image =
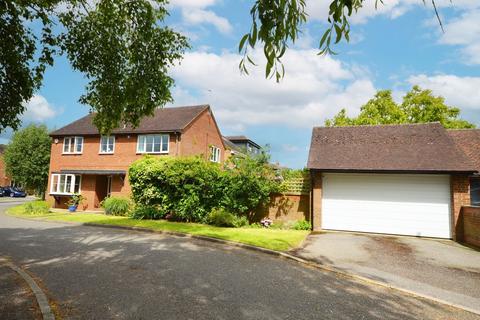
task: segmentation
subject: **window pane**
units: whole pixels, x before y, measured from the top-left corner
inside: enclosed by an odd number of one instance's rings
[[[79,193],[80,189],[80,185],[81,177],[80,175],[76,175],[75,177],[74,184],[74,193]]]
[[[163,135],[162,138],[162,145],[161,150],[162,152],[166,152],[168,151],[169,135]]]
[[[138,140],[137,149],[138,152],[145,152],[144,143],[145,145],[145,136],[139,136]]]
[[[76,152],[82,152],[83,142],[83,138],[81,137],[76,137]]]
[[[65,193],[65,175],[60,175],[59,178],[59,187],[58,192],[63,193]]]
[[[151,136],[146,136],[146,147],[145,151],[148,152],[153,152],[153,147],[154,137],[150,135]]]
[[[106,141],[106,137],[102,136],[101,138],[100,145],[100,152],[104,153],[105,151],[106,153],[107,148]]]
[[[471,201],[471,205],[476,206],[480,206],[480,179],[473,179],[471,180],[470,189]]]
[[[63,152],[65,153],[69,152],[69,138],[64,138]]]
[[[71,175],[67,175],[66,177],[65,190],[64,192],[66,193],[70,193],[71,191],[72,181],[72,177]]]
[[[56,193],[54,192],[58,192],[58,177],[59,179],[58,175],[54,174],[53,176],[52,174],[52,181],[51,192]]]

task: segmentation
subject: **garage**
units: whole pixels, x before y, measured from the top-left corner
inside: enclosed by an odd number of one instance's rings
[[[439,123],[425,123],[427,124],[367,125],[336,127],[317,127],[313,128],[307,167],[311,176],[311,218],[313,231],[332,230],[363,232],[454,239],[462,235],[462,207],[470,205],[470,179],[476,171],[476,167],[456,144],[449,132]]]
[[[394,174],[345,173],[324,173],[322,177],[323,184],[322,211],[322,228],[329,230],[338,230],[379,233],[444,238],[451,238],[450,197],[450,181],[448,175]]]

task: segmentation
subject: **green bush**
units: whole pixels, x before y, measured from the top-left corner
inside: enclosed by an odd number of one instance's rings
[[[239,217],[229,212],[223,208],[213,209],[207,216],[205,220],[206,223],[220,227],[232,227],[239,228],[248,225],[248,220],[246,216]]]
[[[218,209],[214,209],[207,215],[206,220],[208,224],[220,227],[234,227],[235,225],[236,216],[222,208]]]
[[[24,206],[24,212],[28,214],[35,215],[43,215],[49,213],[49,206],[47,202],[45,201],[33,201],[31,202],[27,202]]]
[[[168,217],[173,217],[177,220],[191,222],[204,222],[208,214],[215,208],[223,208],[237,216],[246,216],[252,213],[258,206],[268,203],[270,194],[278,190],[280,183],[276,180],[273,168],[269,165],[266,157],[233,157],[223,170],[218,164],[207,161],[200,157],[176,158],[146,156],[132,164],[129,170],[129,176],[133,199],[137,206],[152,206],[157,208],[162,212],[168,213]]]
[[[309,222],[305,220],[298,220],[293,224],[292,229],[297,230],[311,230],[311,226],[310,222]]]
[[[130,199],[121,197],[108,197],[102,201],[102,206],[105,210],[106,215],[125,216],[129,213],[132,205]]]
[[[222,173],[218,164],[203,160],[199,157],[178,158],[146,156],[132,164],[129,170],[129,177],[134,201],[137,205],[154,206],[165,212],[171,213],[177,220],[193,222],[202,222],[210,211],[218,205],[221,192]]]
[[[166,214],[166,212],[159,210],[156,208],[152,206],[136,206],[132,211],[130,215],[132,218],[137,219],[149,219],[156,220],[164,218]]]

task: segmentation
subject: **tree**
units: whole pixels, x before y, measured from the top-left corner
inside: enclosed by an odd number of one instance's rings
[[[44,198],[48,180],[50,156],[51,140],[48,134],[47,126],[43,125],[30,125],[14,134],[11,141],[7,147],[4,156],[6,167],[6,172],[14,181],[27,189],[33,190]]]
[[[446,128],[474,128],[475,125],[464,120],[458,118],[460,114],[460,109],[446,105],[443,97],[439,96],[434,96],[430,90],[422,90],[419,86],[414,86],[411,91],[404,96],[401,104],[397,104],[393,99],[391,90],[386,90],[378,91],[374,98],[361,107],[360,113],[357,117],[349,118],[344,108],[331,119],[325,121],[325,126],[367,125],[390,124],[416,123],[439,122]]]
[[[84,0],[5,0],[0,3],[0,35],[3,39],[0,43],[0,131],[7,127],[18,128],[20,124],[20,116],[25,110],[25,102],[29,100],[41,85],[44,72],[47,66],[53,65],[53,57],[55,53],[65,53],[74,70],[82,72],[89,81],[86,88],[86,93],[81,96],[80,102],[89,105],[92,111],[97,112],[94,121],[103,134],[122,124],[138,125],[141,117],[152,114],[155,108],[163,106],[172,99],[170,91],[174,80],[168,76],[168,68],[180,60],[188,44],[186,38],[162,24],[167,12],[165,8],[167,0],[100,0],[91,5],[92,1]],[[31,27],[39,23],[42,27],[41,35],[37,35]],[[62,30],[57,34],[54,33],[54,29]]]
[[[250,49],[254,49],[257,43],[262,43],[264,54],[267,60],[265,77],[275,77],[278,82],[284,75],[285,71],[281,60],[290,43],[294,43],[302,31],[302,27],[307,21],[308,16],[306,12],[306,0],[256,0],[250,11],[252,22],[250,30],[241,39],[239,45],[239,52],[243,54],[239,67],[242,72],[248,74],[247,64],[256,65],[248,55]],[[349,20],[352,15],[358,12],[366,1],[375,1],[375,8],[383,4],[383,0],[330,0],[330,4],[327,19],[329,26],[324,32],[319,43],[319,54],[336,54],[332,49],[332,45],[339,43],[343,38],[348,42],[350,38],[350,27]],[[443,31],[443,26],[434,0],[431,0],[438,21]],[[418,0],[425,4],[427,0]]]

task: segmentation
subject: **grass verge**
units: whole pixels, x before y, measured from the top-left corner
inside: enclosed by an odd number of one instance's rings
[[[238,242],[279,251],[286,251],[298,247],[309,233],[309,231],[290,230],[277,230],[258,228],[224,228],[195,223],[189,223],[171,222],[164,220],[138,220],[127,217],[111,216],[102,214],[82,213],[53,213],[32,215],[25,212],[24,205],[19,205],[8,209],[7,213],[14,216],[33,218],[40,218],[44,220],[84,223],[93,223],[107,225],[135,227],[139,227],[159,231],[167,231],[184,233],[188,234],[205,236]]]

